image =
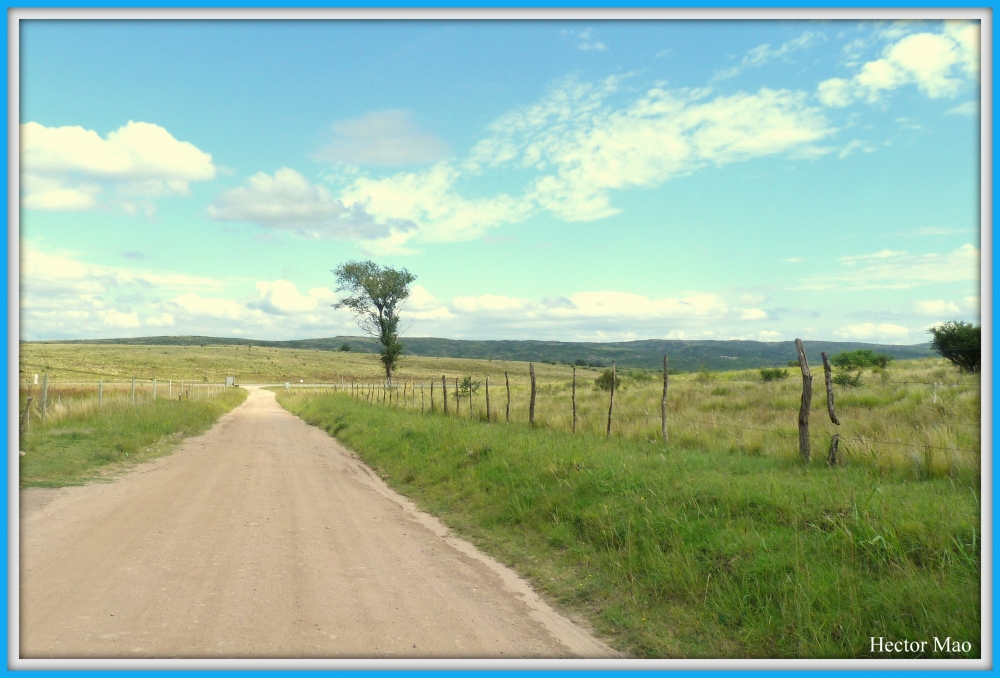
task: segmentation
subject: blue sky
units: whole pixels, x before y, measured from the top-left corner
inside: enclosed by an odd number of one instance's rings
[[[654,338],[787,340],[791,338],[923,343],[928,326],[950,319],[979,321],[980,191],[979,23],[972,22],[736,21],[566,21],[396,21],[226,22],[24,21],[20,33],[21,211],[21,337],[43,339],[186,334],[284,339],[359,333],[349,314],[329,307],[337,298],[333,267],[367,257],[418,275],[407,309],[408,335],[487,339],[620,340]]]

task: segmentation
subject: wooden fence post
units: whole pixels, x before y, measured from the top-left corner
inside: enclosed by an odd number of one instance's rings
[[[168,380],[168,397],[172,397],[172,380]]]
[[[832,387],[832,371],[828,357],[826,352],[821,352],[822,361],[823,360],[828,412],[832,423],[839,426],[840,422],[835,412],[834,401],[834,395]],[[827,460],[828,465],[833,466],[837,465],[837,454],[839,447],[840,434],[838,433],[833,435],[828,453]]]
[[[667,412],[668,392],[668,378],[669,374],[668,363],[668,357],[664,354],[663,363],[663,387],[661,403],[661,431],[663,439],[666,443],[668,439]]]
[[[26,399],[26,404],[21,419],[19,429],[19,436],[23,438],[29,429],[30,413],[30,407],[33,397],[29,395]]]
[[[425,385],[421,384],[421,412],[423,415],[424,411],[424,386]]]
[[[131,381],[131,396],[132,404],[134,405],[136,400],[135,395],[135,377],[133,374]]]
[[[809,420],[812,392],[812,377],[801,339],[796,338],[795,343],[803,382],[800,408],[798,417],[799,439],[799,448],[804,462],[808,462],[810,458]]]
[[[153,379],[152,393],[152,397],[155,402],[157,395],[157,380],[155,376]]]
[[[434,397],[434,386],[435,382],[432,380],[430,384],[430,404],[431,412],[435,412]]]
[[[572,432],[575,433],[577,425],[576,395],[576,365],[573,366],[572,389]]]
[[[446,380],[445,375],[442,375],[442,389],[444,405],[444,414],[447,415],[448,413],[448,405],[446,385]]]
[[[529,423],[532,427],[534,424],[534,420],[536,396],[536,383],[535,372],[533,367],[533,363],[529,363],[530,389],[529,418]]]
[[[46,371],[43,375],[41,404],[41,418],[43,422],[46,420],[47,412],[47,401],[48,379],[48,374]]]
[[[459,380],[457,376],[455,379],[455,389],[456,405],[455,412],[456,416],[460,416],[460,397]]]
[[[509,377],[507,372],[505,371],[506,392],[507,396],[506,407],[506,422],[509,423],[510,419],[510,390]]]
[[[489,375],[486,375],[485,380],[486,411],[487,421],[489,424],[491,421],[490,395],[489,390]]]
[[[612,373],[610,397],[608,418],[607,425],[606,436],[610,436],[612,422],[613,402],[616,377],[616,366],[615,361],[612,361]]]
[[[99,398],[99,407],[103,407],[103,380],[99,380],[99,394],[98,392]]]

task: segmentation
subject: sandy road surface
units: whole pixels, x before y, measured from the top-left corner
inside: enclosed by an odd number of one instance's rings
[[[611,657],[615,653],[549,608],[514,574],[450,535],[442,525],[393,492],[352,454],[330,437],[282,410],[269,391],[251,389],[249,399],[204,435],[189,440],[172,455],[143,466],[115,482],[56,490],[32,489],[21,491],[20,542],[20,657],[344,657]]]

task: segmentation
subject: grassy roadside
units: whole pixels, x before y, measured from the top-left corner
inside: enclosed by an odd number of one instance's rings
[[[324,429],[354,449],[392,485],[482,548],[528,577],[536,588],[587,620],[616,647],[639,657],[888,657],[870,652],[870,636],[913,640],[951,637],[972,643],[968,655],[933,653],[890,656],[980,657],[980,534],[978,486],[958,479],[915,479],[912,474],[874,473],[859,466],[843,469],[805,468],[785,459],[730,451],[706,452],[652,443],[464,420],[370,405],[343,395],[278,392],[278,402],[305,420]]]
[[[56,487],[79,484],[106,476],[129,466],[151,460],[168,453],[181,438],[199,434],[208,429],[219,417],[244,401],[248,393],[242,389],[230,389],[214,397],[179,401],[163,399],[134,406],[111,402],[101,409],[66,417],[47,423],[34,423],[19,445],[26,455],[20,458],[20,487]]]

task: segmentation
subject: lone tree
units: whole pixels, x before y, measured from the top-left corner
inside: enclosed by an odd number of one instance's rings
[[[332,272],[337,276],[338,292],[347,292],[349,296],[332,305],[336,309],[346,308],[352,311],[360,328],[377,341],[380,359],[385,369],[387,380],[391,382],[392,373],[404,348],[399,339],[400,314],[403,304],[409,295],[409,285],[417,278],[404,268],[399,270],[388,267],[382,267],[372,261],[352,262],[341,265]]]
[[[979,372],[981,356],[981,327],[973,324],[961,321],[949,321],[928,330],[933,336],[931,348],[965,372]]]

